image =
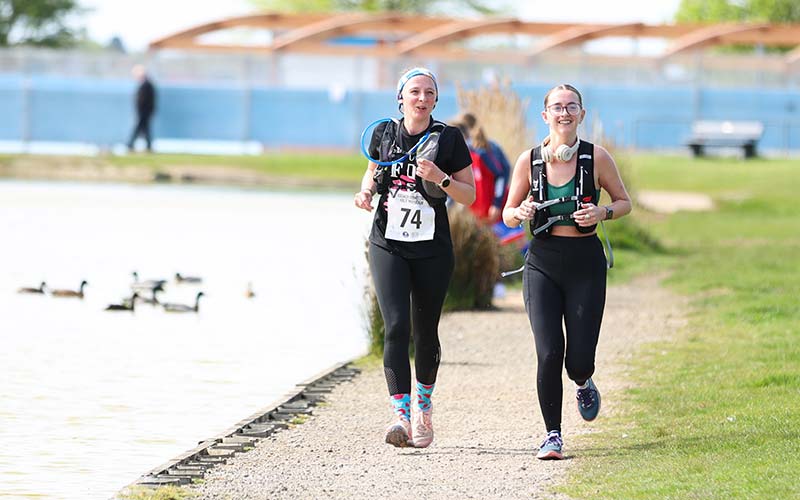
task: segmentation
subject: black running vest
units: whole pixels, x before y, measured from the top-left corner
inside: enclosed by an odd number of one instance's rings
[[[593,156],[594,144],[581,140],[577,153],[576,179],[575,186],[576,190],[574,194],[579,198],[574,202],[577,210],[581,208],[580,203],[597,203],[599,199],[599,191],[595,188],[594,173],[594,161]],[[531,150],[531,188],[530,193],[533,197],[535,202],[540,203],[547,201],[547,190],[548,184],[545,163],[541,155],[541,144]],[[537,209],[530,225],[531,234],[540,239],[549,237],[552,231],[552,226],[534,235],[536,229],[545,225],[551,216],[549,207],[541,209]],[[596,224],[591,226],[583,227],[575,223],[576,229],[581,233],[590,233],[595,230]],[[564,215],[565,220],[570,215]]]
[[[379,161],[391,161],[401,157],[405,154],[402,147],[401,124],[399,120],[393,119],[387,123],[382,135],[379,148]],[[418,158],[424,158],[434,162],[438,151],[438,141],[447,124],[433,119],[428,131],[432,135],[403,163],[405,164]],[[447,196],[445,192],[434,183],[418,178],[422,182],[417,183],[417,190],[431,206],[444,203]],[[374,175],[378,195],[388,192],[391,180],[386,167],[378,165]]]

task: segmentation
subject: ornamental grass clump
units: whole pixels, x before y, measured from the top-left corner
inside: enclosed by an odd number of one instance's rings
[[[479,222],[467,208],[457,205],[449,210],[450,227],[455,257],[455,266],[444,308],[450,310],[486,309],[491,307],[494,286],[499,278],[500,254],[498,241],[490,227]]]
[[[526,121],[526,113],[531,99],[521,99],[512,88],[509,80],[495,82],[487,86],[467,90],[457,85],[457,102],[460,111],[472,113],[483,128],[488,138],[498,143],[503,150],[512,166],[520,153],[530,147],[535,138],[535,130],[528,128]]]

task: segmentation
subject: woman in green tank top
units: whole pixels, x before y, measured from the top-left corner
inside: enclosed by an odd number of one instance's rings
[[[631,202],[613,159],[603,147],[587,144],[579,150],[578,127],[585,116],[581,94],[571,85],[558,85],[545,95],[542,117],[549,127],[549,136],[542,145],[541,158],[533,157],[533,148],[520,155],[514,170],[503,220],[509,226],[516,226],[534,218],[537,205],[532,194],[532,170],[542,171],[547,181],[535,179],[538,200],[543,186],[547,186],[545,195],[548,200],[588,192],[583,189],[576,190],[576,179],[581,179],[583,188],[593,180],[595,197],[601,188],[607,191],[612,201],[608,206],[597,206],[597,198],[584,202],[569,201],[550,206],[548,219],[560,215],[568,216],[531,241],[523,273],[524,300],[534,337],[537,356],[537,394],[547,434],[536,453],[538,459],[562,459],[561,413],[562,397],[562,371],[565,367],[569,378],[575,382],[578,411],[585,420],[595,419],[600,409],[600,394],[592,379],[595,371],[595,355],[605,303],[606,281],[606,258],[594,227],[598,222],[622,217],[631,211]],[[577,176],[579,160],[593,162],[593,174]]]

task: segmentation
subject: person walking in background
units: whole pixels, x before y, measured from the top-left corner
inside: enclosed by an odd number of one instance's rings
[[[518,226],[528,220],[533,238],[530,243],[523,274],[523,296],[534,337],[537,356],[537,392],[547,434],[536,455],[540,459],[562,459],[561,415],[562,411],[562,366],[576,385],[577,404],[580,415],[589,422],[597,417],[601,402],[600,393],[591,378],[595,370],[595,356],[605,304],[607,263],[602,244],[595,233],[599,221],[617,219],[631,212],[631,202],[613,158],[603,147],[578,139],[578,127],[585,117],[581,94],[573,86],[564,84],[553,88],[545,96],[542,117],[549,127],[549,134],[542,144],[524,152],[518,158],[513,173],[508,199],[503,211],[503,219],[507,226]],[[611,203],[606,206],[597,206],[601,187],[610,195]],[[541,204],[548,200],[559,200],[554,204],[545,208]],[[566,328],[566,340],[562,326],[562,321]]]
[[[136,94],[135,101],[135,105],[137,121],[128,144],[128,151],[134,151],[135,143],[136,139],[142,134],[146,142],[146,150],[152,153],[152,141],[150,123],[156,107],[156,93],[155,88],[148,76],[145,67],[141,65],[137,65],[132,68],[132,73],[139,83]]]
[[[398,447],[428,447],[433,439],[432,408],[431,397],[437,377],[441,353],[438,335],[438,326],[445,297],[454,266],[453,249],[445,200],[448,196],[458,203],[469,205],[474,201],[475,193],[469,150],[459,130],[432,119],[431,114],[438,100],[438,86],[435,75],[426,68],[415,68],[404,73],[397,83],[396,96],[403,118],[398,121],[386,121],[374,128],[368,152],[370,158],[383,162],[405,159],[401,162],[386,166],[369,161],[359,191],[354,198],[355,207],[373,212],[372,200],[375,194],[379,195],[369,239],[369,264],[385,328],[384,367],[394,418],[385,435],[385,442]],[[415,350],[416,404],[411,409],[411,373],[408,349],[412,326]],[[428,138],[415,153],[407,154],[429,134]]]
[[[511,167],[505,154],[499,144],[489,139],[483,128],[473,113],[465,112],[458,117],[457,121],[464,124],[469,147],[476,153],[492,174],[492,192],[486,196],[492,198],[485,214],[481,213],[479,217],[492,224],[500,221],[503,207],[507,197]]]

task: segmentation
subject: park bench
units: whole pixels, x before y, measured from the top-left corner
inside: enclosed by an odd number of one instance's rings
[[[742,148],[745,158],[751,158],[756,156],[756,146],[763,133],[764,127],[762,123],[757,121],[723,121],[702,120],[692,123],[692,134],[686,143],[695,157],[704,156],[706,148],[712,147],[719,148]]]

